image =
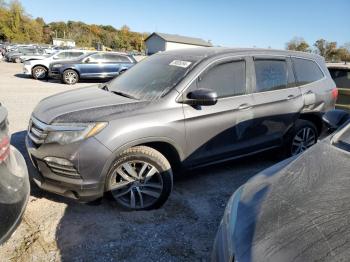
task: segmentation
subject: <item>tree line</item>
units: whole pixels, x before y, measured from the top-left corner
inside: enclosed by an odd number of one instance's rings
[[[350,42],[345,44],[339,48],[337,42],[332,41],[328,41],[324,39],[320,39],[316,40],[314,44],[311,46],[301,37],[295,37],[286,43],[286,49],[291,50],[306,52],[313,52],[318,54],[324,57],[326,61],[337,62],[343,61],[346,62],[350,62]]]
[[[142,51],[145,49],[144,40],[148,35],[148,33],[144,33],[132,32],[129,27],[125,25],[118,29],[108,25],[104,25],[86,24],[82,22],[73,21],[45,23],[44,19],[39,17],[35,19],[25,12],[24,8],[18,0],[14,0],[7,3],[5,0],[0,0],[0,41],[7,41],[17,43],[27,43],[52,44],[52,38],[66,38],[73,39],[78,47],[96,47],[97,44],[101,44],[112,49],[127,51]]]

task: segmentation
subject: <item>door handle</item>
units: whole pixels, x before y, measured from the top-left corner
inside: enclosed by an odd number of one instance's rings
[[[247,103],[243,103],[245,104],[241,104],[238,108],[238,110],[244,110],[252,108],[252,106]]]
[[[287,96],[286,100],[290,100],[295,98],[295,96],[293,95],[288,95],[288,98]]]

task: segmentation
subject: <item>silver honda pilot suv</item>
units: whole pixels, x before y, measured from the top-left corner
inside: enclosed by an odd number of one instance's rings
[[[181,168],[191,169],[240,157],[275,148],[281,148],[281,152],[287,156],[299,154],[315,143],[322,129],[321,114],[334,107],[337,91],[322,57],[313,54],[287,51],[251,49],[198,48],[165,52],[151,56],[108,83],[99,86],[78,89],[58,94],[42,100],[34,110],[29,125],[26,145],[32,160],[39,172],[33,179],[42,189],[86,202],[97,199],[108,193],[123,207],[134,210],[158,208],[164,204],[171,192],[173,185],[173,172]]]

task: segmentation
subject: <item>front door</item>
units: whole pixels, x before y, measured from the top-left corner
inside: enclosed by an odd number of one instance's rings
[[[244,148],[248,146],[249,134],[252,125],[253,113],[251,108],[253,100],[249,90],[250,82],[246,72],[247,66],[245,58],[239,58],[232,60],[221,60],[212,64],[194,80],[188,89],[183,92],[182,96],[185,97],[192,91],[197,88],[204,88],[213,90],[217,92],[218,98],[217,104],[210,106],[192,106],[184,104],[184,109],[188,159],[188,164],[197,165],[208,163],[235,155],[239,155]]]
[[[81,64],[79,64],[80,70],[80,76],[83,78],[95,78],[104,77],[106,70],[107,64],[105,63],[105,59],[102,53],[97,53],[89,56],[84,59],[83,60]]]

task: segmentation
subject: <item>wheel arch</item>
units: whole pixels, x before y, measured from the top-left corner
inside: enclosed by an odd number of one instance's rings
[[[40,64],[36,64],[38,65],[34,65],[32,68],[32,74],[34,69],[35,68],[39,66],[43,67],[47,70],[49,71],[49,68],[47,66]]]
[[[107,175],[109,171],[112,164],[120,153],[132,147],[139,146],[147,146],[152,148],[158,151],[166,157],[170,164],[172,168],[176,170],[181,167],[181,164],[184,158],[184,154],[180,147],[172,140],[167,138],[157,138],[151,137],[153,138],[145,138],[127,143],[120,147],[112,151],[111,155],[105,164],[101,174],[101,181],[105,181]]]
[[[65,71],[70,70],[71,70],[75,71],[78,75],[79,79],[80,77],[80,73],[78,69],[77,71],[77,69],[73,67],[74,68],[70,67],[68,67],[63,69],[62,68],[62,73],[61,74],[63,75]]]
[[[319,135],[321,134],[324,126],[323,127],[322,114],[320,113],[304,113],[300,115],[299,119],[306,120],[311,122],[316,126],[318,134]]]

